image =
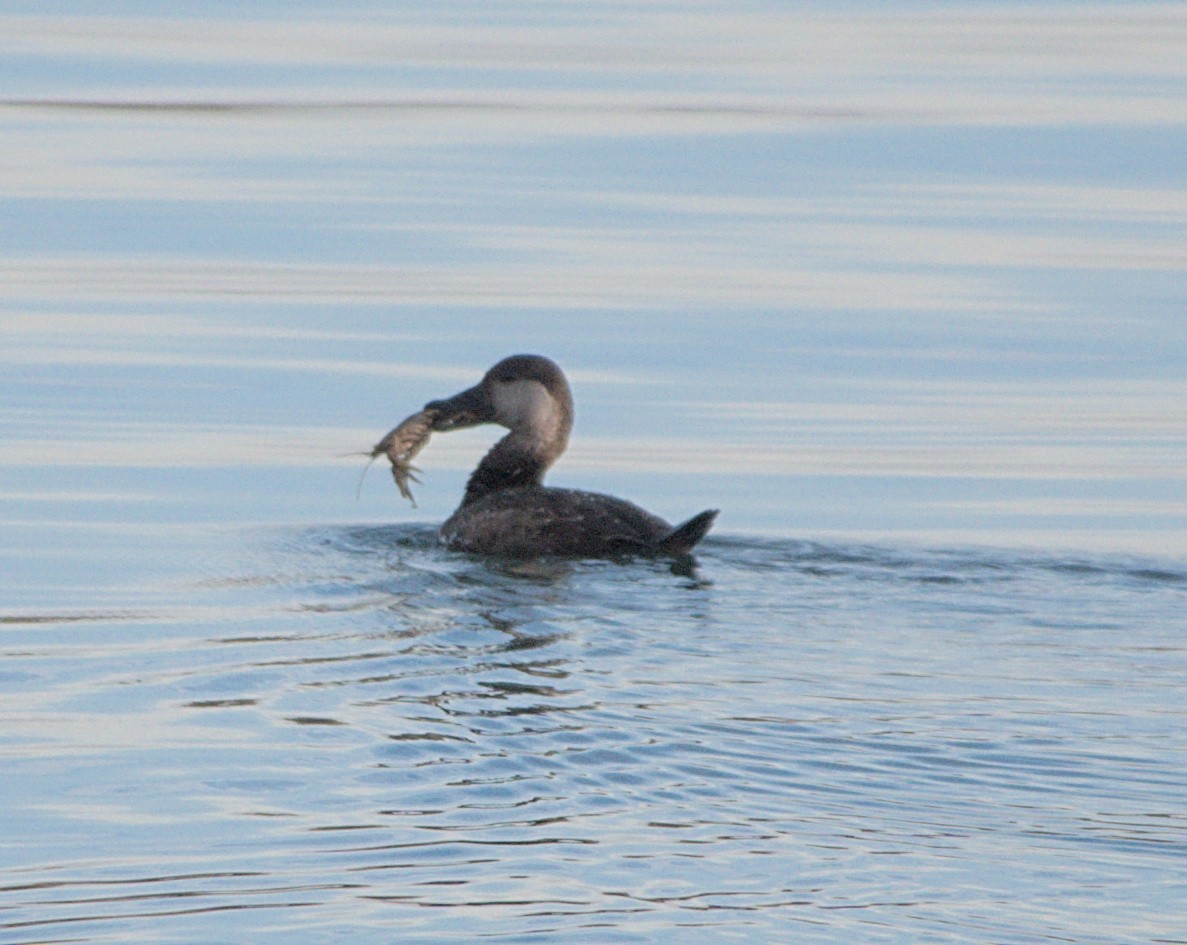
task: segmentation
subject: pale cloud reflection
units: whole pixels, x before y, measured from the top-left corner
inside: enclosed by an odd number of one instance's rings
[[[421,341],[431,333],[359,331],[335,328],[321,329],[303,327],[237,323],[218,323],[179,316],[173,313],[144,315],[123,313],[79,314],[64,312],[37,312],[6,311],[0,323],[0,337],[14,343],[22,339],[102,338],[115,339],[146,337],[245,339],[310,342],[364,342],[387,343]]]
[[[805,441],[781,444],[730,443],[713,440],[670,440],[597,438],[572,445],[563,463],[576,469],[673,474],[776,476],[850,476],[1025,479],[1106,479],[1136,477],[1187,477],[1187,452],[1182,445],[1047,442],[1029,443],[1019,441],[987,444],[970,439],[966,442],[948,443],[940,441],[854,442],[843,445]]]
[[[1168,499],[1132,499],[1049,495],[1042,498],[1015,499],[1009,498],[966,500],[939,500],[932,503],[933,508],[954,511],[989,512],[995,514],[1053,517],[1057,516],[1078,517],[1090,516],[1126,519],[1135,516],[1173,516],[1187,521],[1187,501]]]
[[[777,438],[826,435],[835,437],[892,435],[899,438],[911,429],[932,436],[1012,434],[1021,438],[1040,433],[1078,438],[1093,433],[1111,436],[1163,433],[1176,436],[1181,447],[1187,447],[1187,382],[1129,380],[1119,383],[1076,381],[1034,381],[1025,385],[970,381],[958,383],[883,381],[864,384],[857,379],[846,387],[852,402],[710,402],[689,405],[691,410],[749,434]]]
[[[160,502],[166,501],[166,497],[160,494],[143,492],[58,491],[38,489],[28,490],[8,490],[0,491],[0,502],[29,503],[93,503],[98,504]]]
[[[343,374],[437,381],[451,386],[472,383],[490,366],[484,363],[439,364],[351,357],[332,358],[324,355],[327,345],[354,342],[409,345],[423,342],[429,334],[376,333],[345,330],[216,323],[167,314],[153,315],[38,313],[5,313],[0,320],[0,365],[54,367],[201,368],[234,371],[271,371]],[[566,372],[576,384],[651,386],[660,382],[653,375],[625,369],[576,367]],[[247,354],[234,348],[234,343],[244,339],[302,343],[322,352],[319,356],[282,355],[274,353]],[[230,352],[205,353],[192,349],[195,341],[229,342]]]
[[[368,375],[393,378],[414,378],[436,380],[455,384],[474,380],[480,372],[473,369],[436,365],[425,365],[401,362],[342,358],[233,355],[211,355],[118,347],[105,349],[82,346],[19,347],[0,352],[0,363],[33,366],[147,367],[340,373],[364,376]]]
[[[705,471],[749,469],[774,474],[870,475],[1060,479],[1174,478],[1187,476],[1187,384],[1180,382],[1032,382],[1024,386],[1001,383],[893,383],[853,384],[845,402],[732,402],[691,404],[691,410],[730,430],[748,445],[741,449],[722,444],[661,444],[656,452],[642,443],[625,444],[618,454],[665,455],[673,468],[686,463]]]
[[[463,15],[444,25],[405,15],[348,22],[327,17],[293,17],[283,22],[225,18],[4,16],[0,22],[7,49],[25,54],[119,58],[134,63],[279,64],[295,68],[312,64],[487,68],[511,71],[544,70],[558,75],[635,73],[657,84],[666,76],[706,75],[740,87],[822,92],[826,86],[867,85],[866,96],[912,81],[940,85],[938,75],[947,75],[952,85],[974,87],[968,69],[1002,80],[1021,75],[1053,87],[1094,74],[1124,72],[1152,79],[1182,76],[1184,65],[1178,40],[1187,19],[1175,4],[1129,4],[1125,8],[1081,4],[1070,10],[1025,8],[828,14],[764,9],[718,11],[689,4],[678,18],[664,9],[635,10],[618,21],[578,4],[552,22],[541,16],[527,29],[512,9],[501,15],[497,10],[470,24]]]
[[[824,261],[869,265],[872,261],[900,265],[1174,271],[1187,267],[1187,248],[1177,231],[1187,224],[1187,192],[1165,188],[1121,188],[1104,185],[988,185],[972,182],[941,185],[920,184],[860,187],[841,198],[824,194],[793,198],[659,193],[588,194],[590,200],[668,217],[661,249],[639,234],[593,229],[504,229],[486,234],[472,230],[468,238],[525,250],[608,254],[616,241],[634,254],[663,252],[710,259],[745,247],[749,258],[787,259],[806,256]],[[1162,229],[1133,232],[1121,229],[1154,224]],[[722,233],[738,238],[723,248]]]
[[[869,476],[1059,480],[1187,477],[1187,441],[1182,434],[1182,409],[1166,408],[1166,413],[1136,426],[1122,409],[1101,418],[1088,409],[1068,416],[1056,410],[1017,424],[1018,415],[1007,410],[995,415],[987,402],[981,415],[970,409],[967,423],[936,421],[927,409],[888,420],[874,412],[855,426],[838,422],[827,407],[791,427],[773,428],[760,437],[662,437],[576,436],[555,474],[611,472],[721,476]],[[32,435],[0,442],[0,463],[12,466],[229,467],[235,466],[362,467],[361,454],[383,430],[298,426],[167,424],[146,422],[117,424],[108,429],[89,425],[85,438],[62,428],[47,437]],[[486,430],[436,438],[416,462],[425,469],[470,470],[497,434]]]
[[[782,305],[792,298],[798,305],[858,309],[869,307],[916,310],[982,311],[1017,302],[994,291],[988,282],[965,276],[927,273],[823,270],[785,266],[742,265],[724,260],[717,266],[662,264],[621,253],[615,263],[499,266],[485,265],[426,267],[248,263],[235,261],[102,258],[35,258],[0,264],[0,282],[9,296],[75,301],[102,299],[251,298],[298,302],[408,303],[487,307],[501,305],[535,308],[645,308],[706,303]]]
[[[641,234],[607,228],[498,226],[428,227],[428,231],[449,232],[461,243],[491,249],[578,260],[591,264],[624,266],[629,259],[675,269],[674,261],[695,259],[720,266],[743,253],[756,273],[760,261],[775,265],[793,258],[810,256],[836,264],[840,262],[973,267],[1006,266],[1022,268],[1051,267],[1082,269],[1173,271],[1187,267],[1187,245],[1173,235],[1162,237],[1147,234],[1126,236],[1046,231],[1021,233],[1016,225],[958,224],[938,222],[935,209],[920,199],[912,210],[902,206],[895,222],[878,223],[844,218],[868,214],[864,198],[856,199],[846,208],[832,207],[833,220],[825,204],[802,205],[785,219],[772,219],[771,208],[751,219],[740,215],[729,224],[718,218],[686,220],[682,225]],[[1179,222],[1168,208],[1162,212],[1165,223]],[[1128,217],[1110,222],[1142,222]],[[694,215],[695,200],[685,211]]]

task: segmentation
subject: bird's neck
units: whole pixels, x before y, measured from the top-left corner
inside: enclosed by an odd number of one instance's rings
[[[485,456],[468,480],[462,504],[467,505],[491,493],[516,488],[541,485],[548,469],[562,453],[567,443],[568,430],[564,430],[563,435],[546,438],[522,431],[513,431],[497,443]]]

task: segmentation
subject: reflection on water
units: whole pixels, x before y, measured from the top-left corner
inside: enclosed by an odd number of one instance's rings
[[[625,8],[615,17],[599,6],[580,3],[527,16],[513,6],[478,14],[402,11],[400,16],[294,15],[283,7],[251,19],[229,16],[195,19],[164,9],[156,16],[5,16],[0,23],[11,47],[38,64],[65,59],[72,66],[53,75],[41,69],[13,84],[13,94],[28,102],[113,103],[151,108],[174,104],[221,113],[236,106],[401,103],[412,109],[495,110],[499,118],[531,122],[515,129],[564,133],[566,116],[598,120],[600,133],[615,132],[643,112],[652,123],[664,113],[680,127],[704,130],[703,115],[843,117],[872,114],[893,121],[1031,122],[1174,121],[1183,115],[1171,96],[1182,77],[1181,12],[1167,5],[1134,2],[1120,9],[1057,4],[1007,10],[862,11],[858,8],[796,12],[702,5],[697,9]],[[472,132],[481,116],[462,114],[455,119]],[[95,78],[108,95],[95,96]]]
[[[321,940],[401,929],[401,941],[446,941],[531,934],[551,941],[654,940],[656,933],[691,941],[878,938],[889,928],[910,939],[1116,941],[1170,935],[1178,908],[1174,865],[1187,851],[1181,800],[1184,647],[1180,638],[1187,571],[1141,560],[908,552],[873,547],[710,538],[692,584],[654,562],[493,567],[438,550],[426,528],[339,527],[191,538],[183,554],[199,581],[161,581],[146,614],[9,612],[5,621],[3,714],[9,778],[2,919],[7,941],[226,940]],[[1102,884],[1141,874],[1142,892],[1101,893]],[[241,571],[222,570],[233,539]]]
[[[6,943],[170,941],[913,942],[1182,941],[1184,822],[1185,379],[1182,12],[1162,4],[923,10],[576,4],[363,12],[292,4],[190,11],[166,5],[0,16],[0,567],[1,939]],[[487,428],[434,438],[415,512],[378,476],[354,493],[364,451],[400,417],[466,383],[513,350],[551,354],[574,380],[578,426],[552,481],[629,496],[674,521],[710,505],[724,511],[692,574],[659,562],[485,564],[438,550],[432,537],[494,433]]]

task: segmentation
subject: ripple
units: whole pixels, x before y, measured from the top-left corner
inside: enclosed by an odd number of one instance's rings
[[[362,525],[162,531],[145,539],[141,566],[179,544],[185,566],[146,589],[112,591],[109,607],[13,607],[2,616],[4,749],[11,765],[7,854],[20,865],[0,895],[0,927],[13,935],[123,941],[166,933],[179,940],[291,940],[295,926],[311,941],[387,935],[398,924],[403,942],[468,938],[650,941],[695,934],[698,940],[873,940],[891,928],[942,941],[1125,938],[1142,922],[1175,914],[1174,880],[1152,881],[1187,850],[1187,825],[1179,815],[1183,765],[1182,567],[1154,557],[1047,553],[713,535],[701,546],[697,571],[677,574],[663,561],[489,563],[441,549],[431,525]],[[1143,879],[1140,902],[1099,895],[1119,876]],[[110,542],[101,534],[87,560],[102,562]]]

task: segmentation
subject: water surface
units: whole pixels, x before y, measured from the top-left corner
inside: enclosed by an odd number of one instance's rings
[[[441,552],[423,527],[335,527],[197,531],[179,549],[188,577],[160,568],[122,608],[11,613],[4,618],[6,803],[5,941],[401,940],[688,941],[1170,941],[1181,935],[1186,824],[1182,807],[1186,573],[1132,560],[935,552],[734,538],[708,541],[696,577],[681,577],[659,562],[490,565]]]
[[[174,4],[13,8],[0,22],[0,588],[0,942],[156,942],[1185,942],[1187,493],[1183,12],[1166,4],[811,4],[793,12],[759,3],[450,6],[208,5],[200,18]],[[552,481],[626,495],[674,521],[709,506],[723,513],[692,574],[659,562],[491,564],[445,553],[432,538],[492,432],[435,437],[413,510],[377,469],[354,497],[362,450],[423,402],[457,391],[512,351],[549,353],[571,373],[578,428]]]

